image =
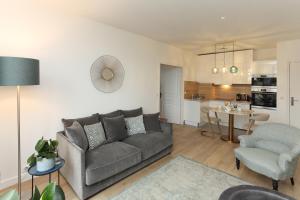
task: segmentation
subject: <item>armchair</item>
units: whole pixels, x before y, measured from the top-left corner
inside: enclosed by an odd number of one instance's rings
[[[273,190],[278,190],[278,182],[285,179],[290,178],[291,184],[294,185],[294,179],[293,177],[297,166],[297,162],[300,156],[300,130],[294,127],[291,127],[287,125],[276,123],[270,123],[259,126],[255,129],[252,135],[244,135],[238,137],[240,141],[240,146],[234,150],[236,159],[236,166],[238,170],[240,167],[240,162],[241,162],[250,169],[256,172],[266,176],[272,179]]]

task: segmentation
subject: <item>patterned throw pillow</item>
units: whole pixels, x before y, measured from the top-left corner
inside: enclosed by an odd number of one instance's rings
[[[142,115],[135,117],[125,118],[125,121],[127,129],[128,135],[132,135],[140,133],[146,133],[146,132],[143,120],[143,115]]]
[[[86,125],[84,126],[84,130],[85,130],[89,145],[89,149],[91,150],[105,143],[106,141],[105,133],[102,125],[101,122],[98,123],[90,125]]]

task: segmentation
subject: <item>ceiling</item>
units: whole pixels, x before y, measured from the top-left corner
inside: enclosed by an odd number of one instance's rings
[[[238,48],[275,48],[278,41],[300,38],[300,0],[88,0],[90,1],[82,0],[47,0],[48,4],[77,14],[107,24],[160,41],[165,42],[196,53],[203,53],[214,50],[214,44],[226,41],[236,41]],[[220,17],[225,17],[224,21]]]

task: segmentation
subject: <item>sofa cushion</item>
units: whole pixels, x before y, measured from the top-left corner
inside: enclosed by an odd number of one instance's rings
[[[279,155],[270,151],[262,149],[255,148],[251,148],[239,147],[239,148],[234,149],[236,158],[237,158],[250,169],[256,172],[264,175],[275,180],[281,180],[284,176],[283,172],[280,168],[278,164],[278,161]]]
[[[146,131],[154,131],[159,132],[157,131],[162,131],[159,119],[159,114],[161,113],[157,113],[153,114],[144,114],[143,117],[144,124]]]
[[[112,143],[106,144],[87,152],[86,157],[86,184],[91,185],[106,179],[119,173],[141,162],[141,151],[137,148],[133,146],[120,142],[114,142]]]
[[[166,134],[161,132],[153,132],[149,134],[139,134],[133,135],[129,137],[122,141],[123,142],[134,146],[142,150],[142,160],[145,160],[158,153],[168,147],[172,145],[172,137],[170,134]]]
[[[65,128],[65,132],[67,137],[69,138],[71,142],[76,144],[78,146],[86,152],[89,146],[88,140],[85,133],[83,127],[78,123],[80,122],[74,121],[72,125],[70,126]]]
[[[122,116],[123,114],[125,118],[133,117],[137,117],[138,116],[143,115],[143,111],[141,106],[140,108],[131,110],[121,110]]]
[[[121,111],[119,110],[114,111],[109,113],[103,114],[99,114],[98,117],[99,115],[99,119],[103,125],[103,119],[106,118],[111,118],[116,117],[122,115]]]
[[[122,115],[120,116],[119,116],[111,118],[103,118],[103,123],[105,131],[106,134],[107,142],[113,142],[122,140],[128,137],[125,121],[123,115]]]
[[[99,114],[98,113],[94,114],[90,116],[81,118],[73,119],[64,119],[63,117],[62,122],[65,128],[70,126],[72,125],[74,121],[78,121],[81,126],[94,124],[98,122],[99,122]]]

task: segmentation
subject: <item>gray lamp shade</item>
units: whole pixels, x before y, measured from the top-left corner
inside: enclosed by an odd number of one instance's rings
[[[6,57],[0,56],[0,86],[16,86],[21,85],[39,85],[40,83],[39,72],[39,60],[28,58],[10,57]]]

